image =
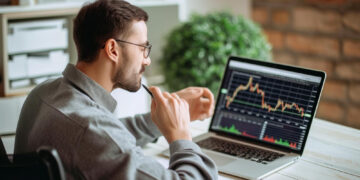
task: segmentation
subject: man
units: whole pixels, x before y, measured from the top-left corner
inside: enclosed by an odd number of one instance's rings
[[[175,93],[161,92],[160,88],[154,87],[150,88],[154,96],[151,106],[151,113],[136,116],[132,118],[117,119],[113,114],[116,103],[109,93],[115,88],[121,88],[131,91],[137,91],[141,86],[141,78],[146,66],[151,64],[149,56],[151,46],[147,40],[147,28],[145,23],[148,18],[146,12],[124,1],[116,0],[94,2],[86,5],[81,9],[74,21],[74,38],[78,53],[78,61],[76,66],[69,64],[63,72],[63,77],[55,80],[50,80],[36,87],[29,95],[22,109],[18,126],[15,145],[15,153],[34,151],[40,146],[47,145],[57,148],[63,163],[68,179],[217,179],[217,173],[216,166],[210,158],[203,154],[198,146],[192,142],[189,127],[190,120],[207,118],[213,113],[213,94],[206,88],[188,88]],[[165,169],[154,159],[143,155],[140,147],[160,136],[162,133],[170,145],[171,155],[169,169]]]

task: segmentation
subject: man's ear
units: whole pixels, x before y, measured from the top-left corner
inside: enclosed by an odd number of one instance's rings
[[[109,39],[105,42],[105,46],[104,48],[105,52],[109,59],[117,64],[118,62],[118,57],[120,56],[120,52],[118,47],[119,47],[117,43],[114,39]]]

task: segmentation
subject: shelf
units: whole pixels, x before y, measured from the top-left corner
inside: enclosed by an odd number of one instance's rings
[[[6,14],[30,12],[45,11],[49,11],[65,9],[80,9],[85,2],[86,4],[86,1],[68,2],[60,2],[46,3],[33,5],[23,6],[2,6],[0,9],[0,14]],[[143,7],[156,7],[174,5],[178,5],[180,2],[177,0],[129,0],[128,2],[136,6]]]
[[[18,13],[14,17],[11,13],[0,16],[1,20],[0,29],[1,38],[0,36],[0,74],[1,72],[0,93],[1,96],[10,96],[25,95],[38,84],[42,81],[52,77],[56,72],[56,75],[62,75],[58,71],[48,72],[46,70],[50,71],[59,65],[63,66],[66,59],[66,64],[76,57],[75,46],[72,40],[72,21],[70,20],[74,14],[70,14],[58,11],[59,12],[52,11],[51,13],[41,12],[37,11],[28,15],[25,13]],[[46,26],[44,18],[51,19],[55,16],[60,17],[61,23],[64,23],[63,19],[67,20],[66,32],[62,30],[64,26],[59,26],[59,20],[54,19],[55,25],[49,21],[48,22],[56,27],[45,31],[48,35],[36,33],[39,38],[48,36],[54,33],[59,34],[62,39],[65,38],[64,42],[54,39],[57,43],[56,45],[50,45],[49,40],[43,41],[47,45],[33,47],[30,42],[37,42],[38,38],[27,38],[30,36],[23,33],[33,33],[33,31],[26,32],[26,31],[17,32],[17,36],[10,36],[8,33],[9,27],[15,28],[12,23],[17,23],[18,28],[27,27],[29,25],[21,23],[27,21],[30,17],[35,22],[42,22],[41,26]],[[47,67],[42,74],[36,70],[36,64],[40,67],[47,66]],[[22,46],[23,49],[13,43],[22,43],[22,45],[27,44],[23,41],[29,42],[26,46]],[[14,57],[17,57],[15,63],[19,64],[10,66],[10,60],[15,60]],[[18,41],[11,40],[12,46],[9,44],[10,39],[14,38],[17,37]],[[20,65],[16,72],[9,68],[13,69]],[[18,74],[19,75],[9,74],[10,71]],[[22,61],[29,65],[21,65]],[[10,47],[17,48],[10,51]],[[57,62],[61,64],[54,65],[53,62],[57,63]],[[46,62],[39,62],[43,60],[48,60]],[[41,33],[45,32],[40,28]],[[42,57],[41,54],[47,55]],[[37,23],[35,27],[39,27]],[[17,20],[16,22],[11,20]],[[24,57],[18,57],[24,55]]]
[[[51,3],[41,4],[26,6],[2,6],[0,9],[0,14],[5,14],[20,13],[29,12],[46,11],[50,11],[64,9],[72,9],[76,8],[76,9],[80,8],[83,4],[85,2],[65,2],[59,3],[61,2],[57,2],[55,3]]]
[[[12,53],[8,53],[8,56],[12,56],[26,54],[35,54],[46,53],[52,51],[62,51],[67,52],[68,50],[68,48],[52,48],[48,49],[45,49],[32,51],[20,52]]]
[[[9,81],[13,81],[24,80],[30,79],[28,80],[33,81],[36,79],[43,78],[50,78],[57,77],[63,75],[60,73],[54,73],[50,74],[42,75],[35,76],[23,77],[19,78],[9,79]],[[16,89],[15,87],[14,89]]]

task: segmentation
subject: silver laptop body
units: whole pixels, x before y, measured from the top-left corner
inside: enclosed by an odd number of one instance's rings
[[[208,155],[214,160],[220,172],[249,179],[260,179],[293,163],[302,155],[312,121],[314,117],[320,96],[326,76],[324,72],[297,67],[253,60],[240,57],[229,57],[217,98],[214,114],[212,118],[208,133],[203,134],[193,139],[202,149],[204,153]],[[169,155],[168,151],[163,154]]]

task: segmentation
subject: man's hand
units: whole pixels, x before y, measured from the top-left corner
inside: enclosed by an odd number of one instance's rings
[[[151,117],[153,121],[157,126],[167,140],[169,144],[173,141],[183,139],[188,140],[192,140],[190,130],[190,121],[189,106],[186,100],[182,99],[175,93],[170,94],[166,92],[161,92],[160,88],[154,87],[150,87],[149,89],[154,96],[151,106]]]
[[[208,88],[196,87],[189,87],[176,92],[176,93],[179,97],[184,99],[188,102],[189,106],[190,116],[191,121],[198,120],[202,120],[211,116],[212,116],[214,109],[214,97],[212,93]]]

